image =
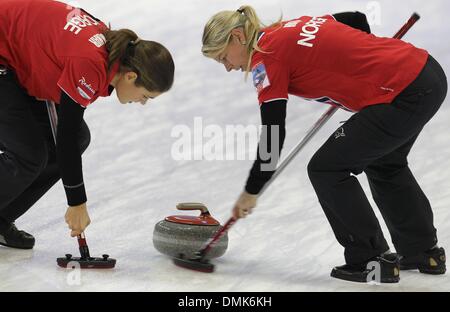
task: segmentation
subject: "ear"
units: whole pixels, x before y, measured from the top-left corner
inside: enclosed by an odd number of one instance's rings
[[[137,74],[134,72],[126,72],[124,76],[125,80],[131,82],[135,82],[137,78]]]
[[[242,27],[238,27],[240,28],[236,28],[231,31],[231,35],[237,39],[240,43],[246,42],[246,37],[244,33],[244,31]]]

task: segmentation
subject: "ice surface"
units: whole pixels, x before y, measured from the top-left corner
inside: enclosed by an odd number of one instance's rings
[[[265,23],[276,21],[282,12],[285,19],[307,14],[323,14],[351,10],[369,11],[372,3],[365,1],[225,0],[208,1],[204,0],[136,0],[129,2],[114,0],[79,0],[79,5],[116,28],[131,28],[143,38],[161,42],[171,50],[176,61],[176,82],[173,90],[145,107],[138,105],[121,106],[114,97],[100,100],[88,109],[86,116],[92,135],[92,144],[84,156],[84,171],[89,200],[88,205],[92,222],[86,233],[92,256],[108,253],[117,260],[117,268],[111,271],[83,271],[78,284],[73,272],[57,268],[55,259],[67,253],[78,254],[76,241],[70,238],[64,219],[66,204],[63,188],[58,184],[23,217],[17,221],[19,227],[34,234],[38,240],[33,251],[19,251],[0,247],[0,291],[450,291],[450,279],[446,276],[434,277],[412,272],[401,272],[401,284],[384,286],[360,285],[333,280],[328,276],[332,267],[343,263],[343,249],[336,241],[307,178],[306,164],[314,152],[349,114],[344,112],[336,114],[260,200],[259,205],[251,217],[236,224],[229,233],[230,245],[225,256],[216,261],[218,271],[213,274],[196,273],[179,268],[152,247],[153,226],[166,216],[174,213],[177,202],[198,201],[206,203],[214,216],[223,222],[230,216],[231,207],[243,186],[252,161],[173,161],[170,152],[175,139],[171,137],[172,127],[181,124],[193,127],[194,117],[202,117],[204,125],[259,124],[259,113],[254,88],[237,72],[227,74],[222,66],[203,57],[200,52],[202,28],[212,14],[224,9],[236,10],[243,2],[254,6]],[[424,130],[410,156],[411,167],[432,204],[441,245],[450,250],[450,108],[448,99],[438,114]],[[404,39],[416,45],[428,49],[450,73],[450,48],[445,39],[450,31],[450,26],[446,22],[450,4],[444,0],[425,1],[414,0],[390,1],[377,1],[381,6],[381,24],[372,26],[374,34],[391,37],[415,10],[422,15],[422,19]],[[285,153],[301,138],[327,107],[292,98],[289,104]],[[360,180],[369,195],[369,188],[362,175]]]

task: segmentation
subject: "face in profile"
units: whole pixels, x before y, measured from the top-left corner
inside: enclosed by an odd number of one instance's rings
[[[150,91],[140,86],[136,86],[137,74],[134,72],[126,72],[124,73],[120,73],[115,84],[116,93],[120,103],[122,104],[135,103],[139,103],[145,105],[149,99],[153,99],[157,97],[161,94],[160,92]]]
[[[229,72],[233,70],[240,70],[244,72],[248,71],[249,53],[248,51],[246,39],[242,29],[238,28],[239,29],[234,29],[231,33],[231,37],[230,42],[227,47],[215,60],[224,65],[225,69]]]

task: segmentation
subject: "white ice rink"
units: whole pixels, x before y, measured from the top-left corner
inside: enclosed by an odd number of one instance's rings
[[[92,143],[83,158],[89,211],[92,222],[86,233],[92,256],[108,253],[118,261],[115,269],[108,271],[83,271],[79,283],[74,282],[73,272],[56,267],[56,258],[68,253],[78,254],[76,240],[71,238],[65,223],[66,199],[60,183],[41,199],[27,214],[16,222],[18,227],[35,235],[37,244],[31,252],[0,247],[0,291],[297,291],[450,291],[450,276],[427,276],[414,272],[401,272],[401,283],[394,285],[362,285],[338,281],[329,277],[331,267],[343,264],[343,248],[337,243],[307,177],[306,166],[311,156],[349,114],[345,112],[337,113],[262,197],[253,215],[237,223],[229,232],[230,242],[227,253],[216,261],[216,272],[212,274],[191,272],[174,266],[171,261],[153,248],[152,234],[155,223],[169,215],[176,214],[175,205],[180,202],[195,201],[206,203],[217,220],[225,222],[230,215],[232,205],[242,189],[252,162],[247,153],[247,160],[223,161],[174,161],[171,156],[172,144],[177,140],[170,135],[174,126],[182,124],[193,127],[195,117],[202,117],[203,125],[259,125],[260,117],[254,88],[241,72],[227,73],[222,66],[202,56],[200,52],[203,26],[215,12],[226,9],[235,10],[243,3],[253,5],[265,23],[277,20],[282,12],[285,19],[306,15],[319,15],[350,10],[371,12],[373,3],[367,1],[347,0],[320,1],[306,0],[185,0],[135,0],[126,2],[117,0],[78,0],[79,5],[115,28],[131,28],[143,38],[162,42],[172,53],[176,63],[176,81],[172,90],[144,107],[137,105],[121,106],[114,96],[101,99],[88,108],[85,116],[91,131]],[[440,244],[450,250],[450,99],[424,130],[410,155],[411,167],[433,206]],[[450,5],[447,0],[407,0],[395,1],[381,0],[381,24],[371,26],[374,34],[391,37],[415,10],[423,17],[404,39],[428,50],[450,74],[449,26],[447,22]],[[284,154],[301,138],[328,107],[291,97],[288,108],[287,137]],[[359,179],[371,198],[366,180],[363,174]]]

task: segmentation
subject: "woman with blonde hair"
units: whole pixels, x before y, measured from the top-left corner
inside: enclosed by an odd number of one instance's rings
[[[142,40],[131,29],[111,30],[102,22],[84,10],[75,8],[58,1],[46,0],[1,0],[0,5],[0,201],[0,244],[9,247],[25,249],[33,248],[35,241],[33,236],[17,229],[14,222],[22,215],[62,177],[68,205],[65,218],[73,236],[81,234],[90,223],[86,202],[87,198],[83,178],[81,153],[89,146],[90,134],[83,117],[86,108],[100,97],[109,97],[115,88],[119,101],[123,104],[135,102],[142,104],[171,89],[174,77],[174,63],[168,50],[157,42]],[[58,109],[56,148],[54,144],[45,102],[41,99],[55,102]]]
[[[257,158],[251,170],[243,192],[239,197],[232,212],[235,218],[246,217],[256,205],[258,193],[273,174],[285,137],[286,106],[289,94],[339,107],[355,113],[314,155],[308,166],[308,173],[321,205],[338,241],[345,249],[346,264],[332,270],[331,275],[336,278],[357,282],[366,282],[373,262],[379,263],[382,283],[399,282],[399,269],[419,269],[422,273],[445,274],[445,251],[437,246],[437,236],[430,204],[408,167],[407,156],[422,129],[438,110],[446,97],[447,81],[442,68],[428,52],[396,39],[380,38],[370,34],[370,27],[364,14],[357,12],[343,13],[318,17],[304,16],[292,20],[279,22],[267,27],[262,25],[254,9],[244,5],[236,11],[222,11],[213,16],[204,27],[202,52],[205,56],[223,64],[227,71],[238,70],[252,74],[259,101],[263,127]],[[378,221],[361,186],[355,176],[363,172],[367,175],[373,196],[386,222],[396,249],[400,256],[390,253]],[[271,157],[262,158],[262,151]],[[279,134],[272,139],[272,131]]]

